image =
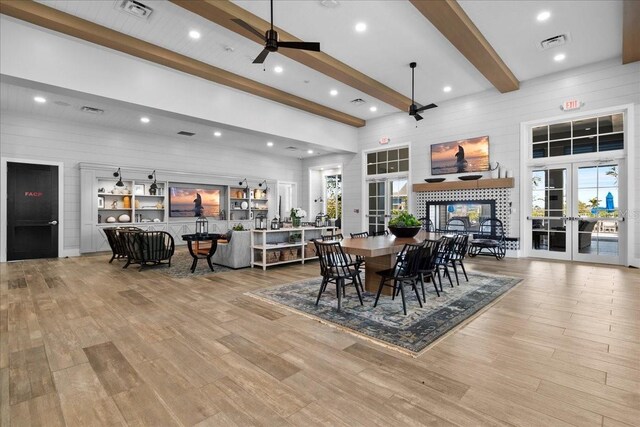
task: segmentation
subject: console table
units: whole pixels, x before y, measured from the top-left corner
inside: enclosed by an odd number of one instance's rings
[[[211,271],[215,271],[212,264],[211,259],[217,248],[217,241],[220,237],[220,234],[207,233],[209,234],[186,234],[181,236],[183,240],[187,242],[189,251],[193,259],[191,267],[191,273],[194,272],[197,265],[198,259],[206,259]],[[202,243],[210,243],[210,246],[204,249],[200,247]]]
[[[295,262],[304,262],[308,260],[317,258],[314,249],[307,245],[314,239],[321,238],[322,235],[331,234],[335,233],[336,227],[298,227],[294,228],[284,228],[276,230],[252,230],[251,239],[251,265],[254,267],[261,267],[264,271],[269,266]]]

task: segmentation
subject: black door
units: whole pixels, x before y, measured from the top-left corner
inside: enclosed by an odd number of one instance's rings
[[[58,257],[58,167],[54,166],[7,162],[7,261],[15,260]]]

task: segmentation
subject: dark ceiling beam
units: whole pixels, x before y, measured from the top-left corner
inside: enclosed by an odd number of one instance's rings
[[[201,78],[230,87],[304,111],[355,127],[365,126],[365,121],[358,118],[302,98],[249,79],[141,40],[35,2],[24,0],[0,0],[0,13],[52,30],[112,49]]]
[[[343,63],[323,52],[314,52],[291,49],[279,49],[278,53],[283,55],[362,92],[372,97],[395,107],[402,111],[408,111],[411,99]],[[270,23],[227,0],[170,0],[175,4],[225,28],[233,32],[243,36],[263,46],[264,41],[231,20],[239,18],[263,33],[270,27]],[[303,41],[279,28],[274,26],[281,40],[292,41]],[[256,55],[260,51],[256,49]]]
[[[502,93],[519,90],[519,82],[515,76],[484,37],[459,4],[454,0],[410,0],[414,7],[431,22],[476,69]]]
[[[625,64],[640,60],[640,1],[636,0],[625,0],[623,4],[623,57],[622,62]]]

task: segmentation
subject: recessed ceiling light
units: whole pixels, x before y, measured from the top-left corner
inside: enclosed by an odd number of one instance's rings
[[[270,141],[268,141],[267,144],[268,147],[273,147],[274,145],[274,143]]]
[[[308,150],[307,151],[308,154],[313,154],[313,150],[310,149]]]
[[[451,92],[452,89],[451,86],[445,86],[443,89],[443,91],[449,93],[447,92]]]
[[[214,134],[215,137],[221,137],[222,133],[219,131],[215,131]]]
[[[189,37],[195,40],[196,40],[200,39],[201,35],[200,32],[199,32],[195,30],[191,30],[190,32],[189,30]]]
[[[355,25],[355,29],[356,31],[361,33],[366,31],[367,27],[366,23],[362,22],[360,22]]]
[[[332,96],[336,96],[338,95],[338,91],[336,89],[332,89],[331,91],[330,89],[330,95]]]
[[[275,66],[274,68],[274,72],[278,73],[282,73],[283,71],[283,67],[279,66]]]
[[[142,123],[149,123],[150,121],[151,120],[147,117],[141,117],[140,120]]]
[[[554,60],[557,62],[559,62],[563,61],[566,57],[567,56],[563,53],[560,53],[554,56]]]
[[[46,101],[47,100],[43,97],[41,96],[37,96],[33,98],[35,102],[40,103],[45,103]]]
[[[377,107],[376,106],[372,106],[371,108],[370,106],[370,110],[371,112],[375,112],[377,111]]]
[[[549,11],[541,11],[537,16],[537,21],[542,22],[543,22],[549,19],[551,14]]]
[[[320,169],[321,171],[325,169],[323,168],[322,166]]]

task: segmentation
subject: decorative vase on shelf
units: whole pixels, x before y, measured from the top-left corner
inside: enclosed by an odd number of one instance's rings
[[[293,227],[300,227],[301,223],[301,218],[293,217],[292,218],[292,223]]]

